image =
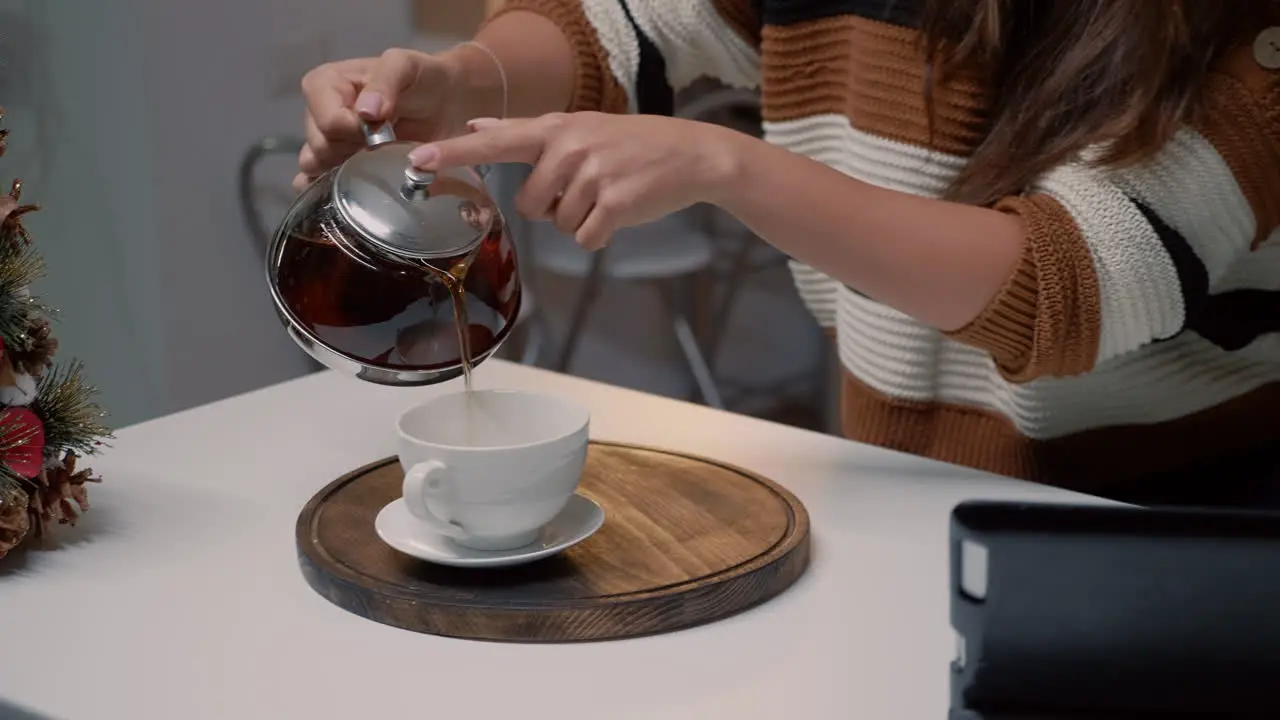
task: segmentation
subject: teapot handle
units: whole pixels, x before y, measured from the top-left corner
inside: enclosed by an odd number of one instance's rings
[[[384,122],[376,126],[372,127],[364,121],[360,119],[360,127],[365,139],[366,147],[372,147],[396,140],[396,136],[391,122]]]

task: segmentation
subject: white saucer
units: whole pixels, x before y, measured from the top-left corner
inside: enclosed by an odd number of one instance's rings
[[[394,549],[419,559],[434,563],[458,567],[499,567],[523,564],[553,555],[581,542],[596,532],[604,522],[605,512],[592,500],[576,493],[570,499],[563,510],[540,530],[534,542],[516,549],[504,551],[482,551],[463,547],[425,527],[409,513],[401,497],[381,509],[375,520],[375,531],[381,539]]]

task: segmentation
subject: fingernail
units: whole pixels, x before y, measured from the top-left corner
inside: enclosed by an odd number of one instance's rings
[[[438,148],[432,144],[426,144],[419,147],[410,152],[409,157],[410,162],[416,167],[423,168],[428,166],[433,163],[438,159],[440,154]]]
[[[470,129],[475,130],[480,130],[491,126],[501,121],[496,118],[486,117],[471,119],[467,124]]]
[[[355,109],[360,116],[365,119],[377,119],[381,114],[381,110],[383,106],[383,99],[379,93],[372,91],[365,91],[360,94],[357,99],[355,105]]]

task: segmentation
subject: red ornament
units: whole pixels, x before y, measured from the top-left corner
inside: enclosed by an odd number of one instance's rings
[[[0,460],[16,473],[25,478],[33,478],[39,475],[43,467],[43,455],[45,447],[45,435],[42,421],[33,411],[26,407],[12,407],[0,412],[0,445],[7,448],[0,456]]]

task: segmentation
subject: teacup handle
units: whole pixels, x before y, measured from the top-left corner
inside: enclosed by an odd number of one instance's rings
[[[423,522],[436,532],[447,537],[456,538],[465,535],[465,530],[457,523],[444,520],[432,513],[426,502],[429,498],[452,494],[446,466],[437,460],[428,460],[416,464],[405,474],[402,489],[405,504],[411,515]]]

